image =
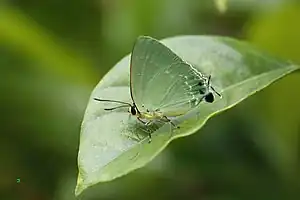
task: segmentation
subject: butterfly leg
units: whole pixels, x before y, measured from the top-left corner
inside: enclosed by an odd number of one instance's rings
[[[131,116],[133,115],[129,114],[128,117],[128,121],[132,120],[131,119]]]
[[[170,137],[172,137],[172,132],[173,134],[172,130],[172,126],[179,129],[180,127],[175,125],[174,122],[173,122],[168,118],[165,116],[164,116],[161,121],[166,122],[168,122],[170,125],[170,133],[171,133]]]
[[[164,115],[163,120],[164,122],[168,122],[169,123],[176,128],[180,128],[180,127],[175,125],[174,122],[173,123],[170,119],[165,116]]]
[[[144,125],[148,122],[143,121],[141,118],[137,117],[138,120]]]
[[[145,123],[146,128],[147,126],[149,139],[148,143],[151,143],[152,139],[151,132],[152,131],[148,129],[148,125],[149,127],[152,123],[152,121],[149,121]]]
[[[141,119],[142,118],[137,117],[138,121],[139,121],[144,125],[147,123]],[[137,133],[136,134],[139,140],[141,140],[141,139]]]
[[[138,117],[136,118],[144,125],[145,125],[146,128],[148,132],[149,139],[148,143],[151,143],[152,139],[151,134],[151,130],[148,129],[148,127],[151,123],[151,121],[147,121],[147,122],[144,121]]]

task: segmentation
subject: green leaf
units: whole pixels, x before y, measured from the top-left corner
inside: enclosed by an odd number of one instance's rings
[[[85,189],[99,182],[109,181],[142,167],[149,162],[160,152],[166,147],[169,142],[176,138],[191,135],[201,128],[210,117],[235,105],[244,99],[267,86],[276,80],[293,71],[300,68],[289,62],[285,62],[269,56],[260,52],[253,47],[243,42],[228,38],[220,37],[198,36],[180,36],[162,40],[162,42],[182,58],[192,64],[202,72],[212,75],[212,84],[223,94],[223,99],[218,99],[212,104],[205,103],[201,104],[186,115],[176,119],[180,124],[180,128],[170,132],[170,125],[166,124],[152,133],[152,141],[149,145],[147,135],[144,134],[144,138],[139,141],[136,135],[143,135],[143,133],[134,117],[129,118],[129,113],[125,110],[110,112],[103,110],[114,105],[110,103],[96,102],[93,97],[119,100],[131,103],[129,83],[129,56],[125,57],[111,69],[95,88],[91,95],[82,124],[80,143],[78,158],[79,173],[75,192],[77,196]]]

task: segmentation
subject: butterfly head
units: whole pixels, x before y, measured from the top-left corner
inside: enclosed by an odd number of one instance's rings
[[[139,112],[135,104],[135,103],[132,105],[130,105],[128,113],[129,112],[130,113],[134,116],[138,114]]]
[[[109,111],[116,110],[114,109],[124,108],[128,107],[129,108],[128,112],[133,115],[135,115],[140,114],[139,110],[137,108],[135,103],[131,104],[126,102],[121,101],[111,100],[104,99],[94,98],[94,100],[104,102],[108,102],[117,103],[121,105],[114,107],[110,108],[106,108],[103,110]]]

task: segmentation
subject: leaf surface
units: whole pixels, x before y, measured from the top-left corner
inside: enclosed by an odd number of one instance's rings
[[[162,42],[184,60],[190,63],[201,72],[212,75],[212,85],[223,95],[222,99],[216,97],[216,101],[211,104],[201,102],[199,106],[183,116],[176,118],[176,122],[180,124],[180,129],[174,129],[171,133],[169,124],[164,125],[152,133],[152,141],[149,145],[147,136],[135,118],[130,116],[126,109],[110,112],[104,110],[104,108],[114,107],[114,104],[105,102],[98,102],[92,99],[95,98],[111,99],[133,103],[130,97],[129,76],[130,55],[126,56],[107,73],[95,88],[91,95],[82,124],[78,157],[78,161],[79,173],[75,192],[77,196],[85,189],[100,182],[109,181],[142,167],[149,162],[165,148],[169,142],[176,138],[191,135],[201,128],[209,118],[218,113],[232,107],[251,95],[267,86],[276,80],[299,68],[300,67],[291,63],[277,59],[259,51],[247,43],[233,39],[224,37],[202,36],[179,36],[162,40]]]

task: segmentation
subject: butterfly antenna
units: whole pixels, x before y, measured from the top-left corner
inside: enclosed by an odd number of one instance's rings
[[[110,111],[120,108],[127,107],[128,107],[128,105],[123,105],[119,106],[111,108],[106,108],[103,110]]]
[[[110,108],[106,108],[103,110],[110,111],[120,108],[133,106],[129,103],[115,100],[110,100],[104,99],[94,98],[94,100],[102,102],[110,102],[124,104],[116,107]]]
[[[113,100],[101,99],[97,98],[93,98],[94,100],[104,102],[108,102],[119,103],[124,104],[128,106],[133,106],[129,103],[115,100]]]

